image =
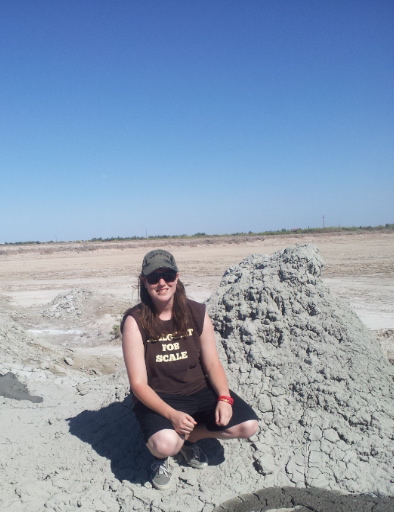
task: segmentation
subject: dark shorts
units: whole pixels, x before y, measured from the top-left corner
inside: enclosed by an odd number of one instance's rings
[[[231,396],[234,400],[233,409],[233,415],[228,425],[224,426],[218,426],[215,422],[215,412],[217,401],[217,394],[209,387],[208,387],[192,395],[187,396],[183,395],[163,394],[159,393],[159,396],[169,405],[175,409],[186,413],[193,417],[197,423],[203,423],[211,431],[222,431],[249,420],[258,420],[257,415],[247,403],[232,391],[230,391]],[[164,429],[173,429],[172,423],[164,417],[160,415],[138,401],[134,408],[135,413],[142,430],[144,437],[146,443],[153,434]]]

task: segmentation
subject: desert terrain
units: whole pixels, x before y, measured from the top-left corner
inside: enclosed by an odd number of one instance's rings
[[[118,327],[123,311],[138,301],[137,277],[144,254],[154,248],[161,247],[173,252],[190,298],[204,302],[218,287],[224,271],[252,254],[272,254],[281,249],[307,244],[316,245],[325,264],[322,275],[324,285],[345,301],[379,342],[383,355],[373,337],[365,336],[372,351],[375,370],[382,362],[389,374],[394,360],[394,235],[391,231],[334,234],[257,236],[126,241],[122,242],[82,242],[0,246],[0,435],[2,450],[0,465],[0,509],[8,512],[69,511],[79,509],[86,511],[135,510],[172,511],[184,510],[185,499],[193,499],[192,511],[208,511],[234,496],[233,486],[228,487],[229,476],[234,471],[230,456],[223,465],[223,449],[219,444],[212,447],[213,459],[208,472],[198,477],[184,465],[177,466],[179,481],[176,493],[168,491],[162,495],[151,488],[145,467],[148,462],[145,446],[129,432],[138,432],[138,427],[127,405],[127,386]],[[238,493],[256,492],[258,488],[250,488],[248,479],[253,477],[260,486],[270,478],[281,497],[280,484],[268,473],[262,481],[258,472],[247,469],[236,474]],[[250,453],[258,454],[268,441],[262,429],[261,440],[247,444],[228,444],[227,453],[235,449],[246,468],[250,466]],[[372,502],[379,496],[360,497],[360,503],[352,509],[388,511],[393,501]],[[269,510],[299,510],[289,490],[287,508],[272,506]],[[342,508],[326,508],[322,505],[312,510],[333,512]],[[355,347],[355,358],[363,351]],[[333,503],[331,493],[326,502]],[[363,500],[368,498],[368,508]]]
[[[112,372],[122,363],[120,345],[116,339],[118,322],[124,310],[138,301],[137,279],[143,255],[153,248],[162,247],[174,253],[190,299],[205,301],[218,286],[225,270],[250,255],[256,253],[271,254],[280,249],[301,244],[316,244],[326,264],[322,280],[339,296],[346,299],[366,326],[376,332],[385,353],[392,357],[394,326],[394,234],[391,232],[307,234],[232,237],[125,241],[121,242],[83,242],[30,245],[5,245],[0,248],[0,302],[36,339],[62,346],[72,352],[77,359],[81,359],[81,368],[92,366],[98,372]],[[71,290],[83,290],[91,295],[78,315],[66,313],[59,315],[44,312],[58,295],[67,294]]]

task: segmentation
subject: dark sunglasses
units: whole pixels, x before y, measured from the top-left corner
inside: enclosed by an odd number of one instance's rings
[[[150,274],[146,276],[146,279],[149,284],[156,284],[162,279],[167,282],[171,282],[175,281],[177,273],[173,270],[166,270],[168,271],[160,272],[153,272]]]

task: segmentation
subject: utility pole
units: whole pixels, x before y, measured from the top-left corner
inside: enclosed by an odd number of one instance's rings
[[[323,222],[323,230],[325,227],[325,216],[324,215],[322,216]]]

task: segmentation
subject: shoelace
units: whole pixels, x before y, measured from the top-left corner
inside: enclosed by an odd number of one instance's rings
[[[198,460],[199,462],[200,460],[201,451],[200,448],[198,446],[194,445],[193,448],[194,458]]]
[[[166,462],[154,462],[151,467],[153,473],[164,474],[167,476],[170,476],[169,469]]]
[[[201,450],[198,445],[193,445],[191,448],[192,453],[192,457],[190,457],[190,459],[194,459],[201,462]]]

